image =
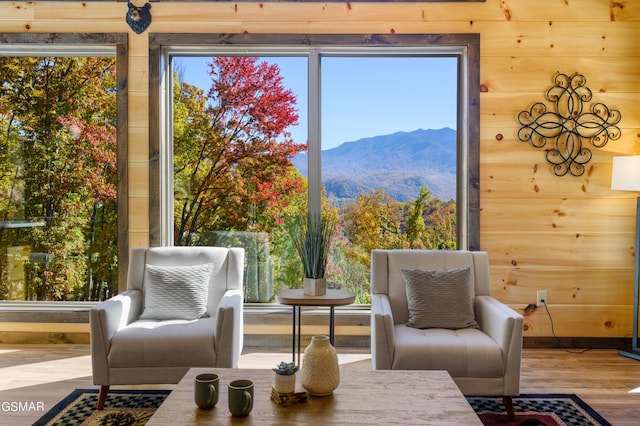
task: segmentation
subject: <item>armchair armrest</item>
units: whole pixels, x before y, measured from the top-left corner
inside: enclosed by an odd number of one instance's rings
[[[505,368],[505,395],[517,395],[519,392],[519,380],[522,349],[523,333],[523,317],[513,309],[490,296],[476,296],[475,306],[477,319],[481,330],[492,338],[501,347]]]
[[[236,368],[243,345],[243,290],[235,289],[237,290],[227,290],[224,294],[216,310],[215,321],[215,333],[216,367],[232,368]]]
[[[130,290],[119,294],[109,299],[94,306],[90,311],[90,332],[91,338],[90,342],[93,368],[94,383],[99,384],[108,384],[108,367],[107,358],[110,348],[110,343],[113,336],[116,332],[135,320],[139,317],[142,307],[142,293],[138,290]]]
[[[391,308],[390,302],[386,294],[372,294],[371,299],[371,339],[372,365],[374,370],[391,369],[394,355],[394,345],[395,339],[393,314]]]

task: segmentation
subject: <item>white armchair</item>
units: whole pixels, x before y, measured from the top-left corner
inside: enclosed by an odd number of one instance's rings
[[[202,247],[159,247],[155,248],[136,248],[131,251],[128,272],[127,291],[97,305],[90,311],[91,349],[94,385],[101,385],[98,406],[102,410],[110,385],[177,383],[191,367],[236,367],[243,345],[243,276],[244,250],[240,248]],[[190,297],[181,297],[172,271],[182,270],[183,274],[177,281],[192,280],[198,277],[200,286],[190,290],[192,296],[201,297],[197,304],[204,314],[190,312],[183,316],[181,312],[162,314],[192,301]],[[167,303],[163,306],[156,291],[165,291],[164,299]],[[155,288],[153,303],[160,303],[153,311],[150,293]],[[153,275],[154,271],[165,271],[164,279]]]
[[[523,320],[522,316],[490,295],[489,263],[487,252],[412,250],[373,250],[371,256],[371,344],[373,368],[407,370],[418,369],[447,370],[463,393],[468,396],[490,395],[503,396],[508,416],[513,417],[512,396],[519,395],[520,370],[522,346]],[[407,290],[402,270],[412,269],[427,270],[449,270],[466,267],[470,269],[469,291],[478,328],[416,328],[408,326],[409,314]],[[452,305],[445,309],[456,310],[457,306]]]

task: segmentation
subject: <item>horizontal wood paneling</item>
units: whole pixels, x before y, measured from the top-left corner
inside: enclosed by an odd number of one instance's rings
[[[601,92],[640,93],[640,69],[631,66],[625,57],[618,58],[609,56],[605,59],[593,57],[585,57],[577,55],[575,51],[573,55],[565,56],[559,61],[550,61],[548,57],[513,56],[490,58],[483,62],[481,69],[481,82],[488,92],[544,94],[547,88],[552,85],[552,77],[555,72],[563,72],[569,75],[579,72],[587,77],[587,85],[597,98]]]
[[[640,46],[632,41],[637,39],[640,35],[640,26],[635,22],[600,22],[594,29],[594,24],[589,22],[513,22],[493,23],[485,22],[473,24],[475,29],[479,29],[482,35],[481,40],[482,56],[524,56],[539,57],[590,56],[600,57],[617,56],[638,56],[640,52]]]
[[[633,269],[625,269],[613,270],[607,267],[593,267],[586,264],[580,268],[562,267],[550,268],[511,266],[493,266],[492,271],[492,289],[493,295],[506,303],[515,304],[524,302],[531,303],[537,303],[536,290],[548,290],[548,302],[551,306],[560,305],[626,305],[633,296]]]
[[[31,2],[17,2],[13,3],[7,3],[7,7],[2,7],[2,21],[21,21],[30,20],[34,19],[35,13],[35,4]]]
[[[184,2],[162,2],[153,4],[152,13],[154,21],[180,23],[201,21],[207,19],[223,22],[236,21],[280,22],[285,21],[343,21],[386,22],[393,18],[402,21],[416,20],[425,21],[524,22],[557,20],[561,21],[600,22],[614,22],[637,21],[640,8],[636,2],[609,3],[601,0],[583,0],[579,2],[548,1],[543,3],[531,0],[509,1],[490,0],[484,3],[452,3],[448,4],[411,2],[405,3],[353,3],[347,4],[338,2],[293,4],[289,2],[235,2],[196,2],[192,4]],[[81,19],[88,14],[101,13],[100,20],[117,20],[122,16],[115,13],[120,10],[126,10],[126,4],[122,3],[96,2],[59,7],[60,2],[36,2],[36,18],[47,19],[72,20]],[[16,10],[29,17],[28,8],[23,7]]]
[[[518,232],[488,232],[482,235],[482,246],[483,250],[490,248],[492,266],[508,265],[544,268],[548,266],[556,266],[579,268],[586,266],[599,267],[607,267],[612,269],[627,268],[633,257],[629,250],[634,237],[629,235],[560,232],[531,232],[522,230]]]
[[[610,189],[610,179],[611,167],[599,167],[590,163],[586,165],[587,170],[583,176],[579,177],[568,176],[558,177],[552,174],[551,166],[546,162],[543,151],[537,150],[530,152],[532,158],[530,162],[511,164],[481,163],[481,169],[485,166],[480,176],[487,179],[481,183],[481,194],[488,199],[505,198],[514,199],[530,199],[532,203],[544,198],[558,198],[557,203],[566,198],[574,198],[587,200],[593,197],[612,198],[616,197]],[[593,169],[592,175],[595,183],[586,176]],[[585,204],[585,211],[588,211]]]
[[[51,323],[29,322],[6,322],[4,323],[0,323],[1,331],[24,332],[45,332],[68,333],[89,333],[89,323]]]
[[[611,156],[640,154],[640,1],[487,0],[481,3],[423,3],[265,2],[151,2],[153,21],[149,29],[138,36],[125,24],[126,2],[0,2],[0,32],[127,32],[129,36],[129,239],[131,248],[149,244],[148,127],[149,123],[148,40],[150,33],[389,33],[479,33],[481,45],[480,152],[480,246],[490,254],[493,293],[520,311],[535,300],[536,289],[547,289],[556,334],[568,337],[625,337],[631,332],[631,307],[634,251],[635,193],[610,191]],[[596,150],[584,176],[554,177],[544,157],[544,152],[516,139],[518,113],[536,102],[542,102],[556,72],[584,74],[594,100],[620,110],[622,138]],[[541,307],[526,319],[525,336],[545,337],[552,335],[548,315]]]
[[[36,2],[34,19],[39,22],[46,23],[53,20],[60,22],[72,22],[75,28],[82,21],[96,25],[103,23],[121,24],[124,19],[127,8],[126,3],[119,2],[115,4],[110,2],[94,1],[67,3],[55,2]],[[86,19],[89,15],[92,19]]]
[[[594,337],[592,336],[617,338],[628,337],[631,324],[632,310],[629,306],[609,305],[585,305],[581,306],[569,305],[550,305],[548,314],[544,307],[538,307],[533,314],[524,318],[524,334],[529,337],[552,336],[554,332],[557,337]],[[524,307],[518,311],[522,312]]]
[[[530,202],[523,202],[512,199],[493,199],[483,207],[481,214],[481,230],[490,232],[499,228],[501,233],[525,230],[534,233],[573,233],[624,234],[633,239],[635,218],[632,214],[636,199],[612,199],[606,198],[595,200],[582,200],[570,198],[563,199],[538,197]]]
[[[35,343],[40,344],[44,343],[49,344],[79,344],[88,345],[90,342],[90,335],[89,331],[76,333],[70,332],[66,332],[62,333],[57,331],[46,332],[38,331],[26,331],[22,332],[4,331],[0,330],[0,344],[18,344],[31,345]]]

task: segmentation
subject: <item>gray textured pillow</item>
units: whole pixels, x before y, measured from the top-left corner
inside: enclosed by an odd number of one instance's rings
[[[466,328],[478,328],[474,313],[473,299],[470,288],[470,267],[446,270],[401,269],[406,285],[409,313],[409,319],[406,326],[420,329],[431,328],[459,329]]]
[[[139,319],[167,320],[172,319],[180,319],[191,320],[205,316],[208,294],[209,282],[214,265],[210,263],[190,266],[171,266],[145,265],[144,300],[144,310]]]

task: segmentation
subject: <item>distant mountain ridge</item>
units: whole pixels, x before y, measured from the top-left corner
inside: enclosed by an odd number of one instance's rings
[[[360,194],[382,188],[396,201],[408,201],[416,198],[421,186],[426,186],[433,195],[445,200],[455,198],[456,180],[456,156],[457,150],[456,131],[449,128],[435,130],[431,129],[396,133],[366,138],[351,142],[346,142],[335,148],[322,151],[322,180],[325,185],[329,199],[337,205],[341,205],[353,200]],[[307,153],[301,153],[294,157],[293,163],[302,174],[307,176]]]

